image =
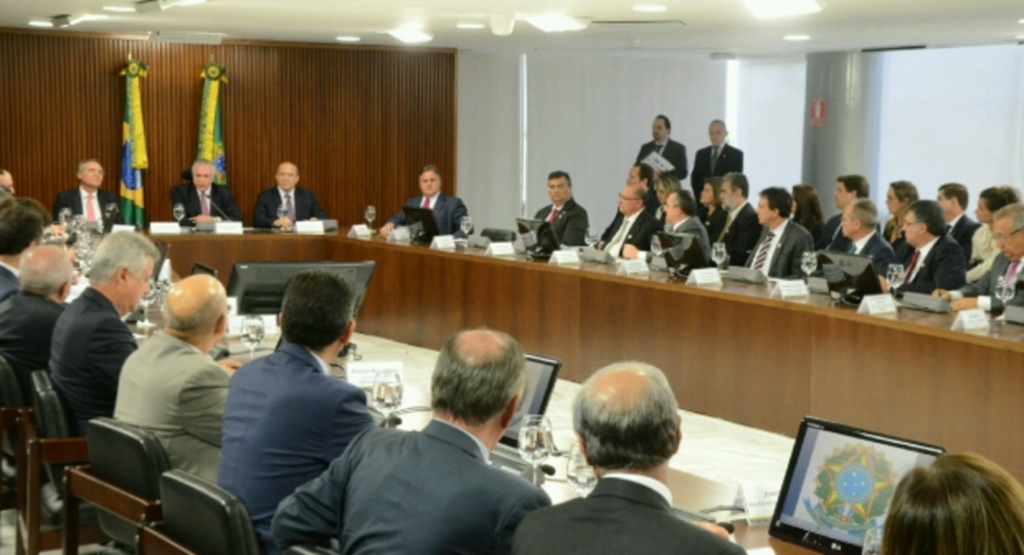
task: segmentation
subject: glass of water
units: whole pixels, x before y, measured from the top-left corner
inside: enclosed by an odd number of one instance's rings
[[[1014,283],[1015,282],[1006,280],[1005,276],[1000,276],[999,275],[994,293],[996,298],[1002,303],[1002,310],[992,310],[993,314],[999,313],[1001,314],[1005,314],[1006,304],[1015,296]]]
[[[104,220],[110,220],[114,217],[117,207],[115,203],[107,203],[104,207]]]
[[[596,232],[591,228],[587,228],[584,240],[586,245],[593,249],[598,242],[599,238]]]
[[[372,223],[376,216],[376,209],[374,205],[369,205],[365,210],[364,217],[367,222],[369,228],[372,232]]]
[[[728,259],[728,255],[724,243],[718,242],[713,245],[711,258],[715,263],[717,268],[720,270],[723,263]]]
[[[172,209],[172,213],[173,217],[176,221],[180,222],[184,219],[185,215],[185,206],[181,203],[175,203]]]
[[[64,228],[66,234],[71,232],[70,228],[72,221],[72,212],[70,208],[62,208],[59,213],[58,217],[58,221],[60,225]]]
[[[393,416],[394,411],[401,405],[404,391],[404,388],[400,374],[396,372],[378,372],[374,378],[372,393],[372,402],[375,408],[383,412],[385,416],[384,423],[384,427],[394,427]]]
[[[473,228],[473,222],[470,216],[467,215],[461,218],[460,222],[460,226],[463,233],[468,236]]]
[[[549,420],[544,415],[526,415],[522,421],[519,434],[518,451],[521,458],[533,466],[534,483],[540,485],[540,465],[550,456],[552,434]]]
[[[813,251],[807,251],[802,254],[801,263],[801,269],[805,274],[805,276],[809,279],[811,275],[817,268],[817,253]]]
[[[150,279],[148,291],[143,296],[140,303],[143,313],[143,321],[137,322],[136,326],[141,329],[145,330],[158,326],[149,320],[149,313],[155,301],[159,300],[160,292],[155,279]]]
[[[277,217],[279,220],[283,218],[288,218],[289,214],[287,209],[284,204],[280,204],[277,209]],[[282,231],[289,231],[292,229],[290,225],[288,226],[283,226],[279,229]]]
[[[655,234],[652,239],[651,246],[651,254],[656,257],[662,254],[664,250],[659,236]]]
[[[576,493],[582,497],[586,497],[596,486],[598,480],[595,472],[592,466],[590,466],[576,442],[571,447],[567,457],[566,474],[568,483]]]
[[[255,349],[263,342],[265,335],[265,324],[261,316],[246,316],[243,320],[241,326],[241,334],[240,339],[245,346],[250,349],[250,360],[254,358]]]
[[[862,555],[880,555],[882,546],[882,541],[884,529],[883,527],[877,527],[868,530],[865,534],[862,551]]]
[[[890,291],[895,299],[896,291],[904,282],[905,274],[904,265],[895,263],[889,265],[887,272],[886,278],[890,286]]]

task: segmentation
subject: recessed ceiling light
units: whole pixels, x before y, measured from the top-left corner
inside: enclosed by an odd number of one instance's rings
[[[90,21],[104,20],[109,18],[109,16],[104,14],[84,14],[79,16],[73,17],[70,20],[70,25],[76,25],[83,22]]]
[[[105,6],[102,8],[104,11],[115,12],[132,13],[136,12],[136,8],[133,6]]]
[[[632,7],[633,11],[650,13],[663,12],[667,11],[667,7],[663,5],[644,4],[642,5],[635,5]]]
[[[1024,35],[1019,35],[1021,36],[1016,36],[1015,39],[1020,40],[1024,40]]]
[[[455,26],[460,29],[482,29],[486,26],[482,23],[459,23]]]
[[[807,14],[821,11],[821,6],[814,0],[744,0],[745,4],[755,17],[765,19],[787,17]]]
[[[336,40],[342,42],[358,42],[362,39],[361,38],[357,36],[338,36],[337,35]]]
[[[51,28],[54,26],[52,21],[45,21],[37,20],[35,21],[29,21],[28,24],[29,26],[45,28]]]
[[[804,35],[794,34],[792,35],[787,35],[783,37],[784,40],[789,41],[806,41],[812,38],[808,35]]]
[[[404,43],[411,44],[428,42],[433,39],[433,35],[419,29],[411,28],[402,28],[388,31],[388,34]]]
[[[541,15],[534,15],[516,16],[526,21],[532,25],[545,32],[556,32],[575,31],[584,29],[588,26],[588,22],[565,14],[545,14]]]
[[[180,6],[191,6],[203,4],[207,2],[207,0],[178,0],[175,5]]]

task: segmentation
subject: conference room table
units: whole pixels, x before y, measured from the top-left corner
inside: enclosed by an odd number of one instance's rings
[[[345,228],[339,234],[249,233],[241,235],[191,235],[153,236],[172,245],[170,256],[175,270],[184,275],[195,261],[215,267],[226,285],[235,261],[376,261],[376,270],[357,320],[358,331],[435,350],[460,329],[485,326],[510,333],[530,352],[561,359],[564,378],[581,381],[605,364],[634,358],[656,365],[666,373],[682,408],[792,437],[806,414],[876,431],[940,445],[951,451],[974,451],[994,460],[1024,480],[1024,443],[1015,439],[1024,420],[1024,327],[994,321],[985,334],[951,331],[954,316],[900,309],[896,316],[871,316],[833,304],[829,296],[813,294],[805,300],[792,301],[769,298],[769,286],[726,281],[721,289],[689,286],[658,271],[645,276],[616,276],[616,266],[586,263],[576,267],[560,267],[522,257],[489,257],[480,249],[434,250],[422,245],[392,244],[375,235],[370,239],[349,238]]]

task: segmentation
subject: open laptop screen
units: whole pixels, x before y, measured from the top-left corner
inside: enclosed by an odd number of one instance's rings
[[[545,414],[546,409],[558,377],[561,365],[559,360],[534,355],[526,354],[526,384],[525,391],[513,420],[500,442],[510,447],[516,448],[518,444],[519,429],[523,417],[529,414]]]

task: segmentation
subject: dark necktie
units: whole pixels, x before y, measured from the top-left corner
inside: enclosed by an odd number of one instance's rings
[[[919,257],[920,251],[916,249],[910,261],[905,273],[906,279],[906,283],[910,283],[914,276],[914,271],[916,267]]]
[[[767,261],[771,243],[774,237],[774,233],[770,231],[766,235],[765,239],[759,248],[752,267],[756,270],[761,270]]]
[[[713,149],[710,164],[710,168],[713,174],[714,173],[716,164],[719,157],[720,151],[718,146],[714,146]]]

